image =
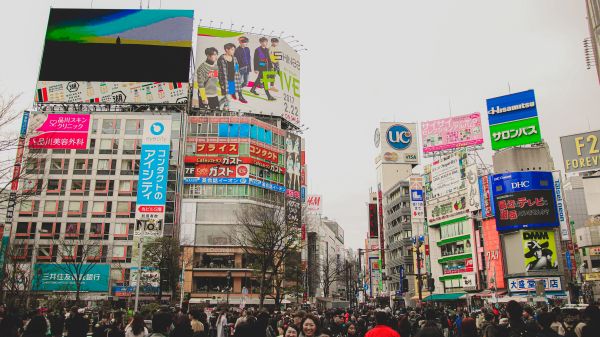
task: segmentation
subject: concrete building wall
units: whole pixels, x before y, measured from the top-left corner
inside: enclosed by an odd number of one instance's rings
[[[536,147],[519,147],[506,149],[495,153],[493,156],[493,165],[495,173],[500,173],[518,171],[550,171],[554,170],[554,163],[550,153],[548,145],[545,142],[542,146]]]

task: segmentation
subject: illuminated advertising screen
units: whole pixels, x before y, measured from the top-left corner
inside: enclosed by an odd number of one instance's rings
[[[493,176],[492,181],[494,205],[496,212],[496,222],[498,231],[503,231],[522,228],[547,227],[554,227],[559,226],[559,220],[557,214],[554,187],[553,188],[554,180],[551,172],[511,172],[509,173],[497,174]]]
[[[479,113],[470,114],[446,118],[421,123],[421,128],[423,147],[423,152],[428,153],[483,144],[483,136],[481,124],[481,117]]]
[[[553,230],[522,230],[523,255],[525,268],[526,271],[553,270],[558,270],[557,253],[558,255],[554,232]]]
[[[197,31],[196,66],[195,88],[193,98],[193,105],[202,108],[218,109],[247,112],[256,114],[280,116],[294,125],[300,125],[300,58],[298,52],[282,39],[272,36],[203,27],[199,27]]]
[[[488,289],[494,289],[494,287],[501,289],[505,287],[503,260],[499,234],[496,228],[495,218],[489,218],[487,219],[483,219],[482,224],[482,230],[483,234],[485,263],[487,267],[487,272],[486,276]]]
[[[369,238],[378,238],[378,220],[377,208],[377,204],[373,203],[368,204],[369,220]]]
[[[193,27],[193,10],[95,9],[74,9],[52,8],[50,11],[38,81],[36,102],[104,102],[123,103],[127,102],[150,103],[186,103],[188,94],[191,40]]]

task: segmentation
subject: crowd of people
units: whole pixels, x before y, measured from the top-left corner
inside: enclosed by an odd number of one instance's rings
[[[117,311],[90,317],[83,308],[73,307],[68,312],[37,310],[23,317],[18,317],[0,305],[0,337],[88,337],[305,337],[560,337],[600,337],[600,309],[595,305],[589,305],[583,310],[524,306],[512,300],[504,306],[494,306],[473,311],[464,308],[430,307],[422,309],[403,308],[394,312],[388,308],[378,309],[368,307],[352,310],[335,309],[322,311],[290,310],[273,312],[249,308],[245,310],[219,309],[207,310],[203,309],[177,310],[164,306],[145,317],[139,313],[129,315],[125,312]]]

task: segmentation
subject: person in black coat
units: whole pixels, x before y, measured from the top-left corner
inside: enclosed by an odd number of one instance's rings
[[[260,46],[255,49],[254,58],[254,72],[257,73],[257,77],[250,91],[253,94],[259,96],[255,89],[261,85],[263,86],[268,100],[276,100],[271,95],[268,89],[270,83],[264,83],[263,78],[263,72],[269,71],[273,68],[269,50],[267,47],[268,39],[264,37],[259,38]]]
[[[89,329],[89,324],[88,320],[83,317],[78,311],[80,309],[76,306],[72,306],[69,316],[65,321],[65,327],[67,331],[67,337],[86,337],[87,333]]]

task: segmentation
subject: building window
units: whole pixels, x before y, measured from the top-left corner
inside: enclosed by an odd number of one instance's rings
[[[38,206],[39,202],[35,200],[22,200],[20,206],[19,214],[23,216],[29,216],[33,217],[37,216],[38,210]]]
[[[48,222],[44,222],[41,224],[40,231],[40,238],[46,238],[57,239],[59,238],[61,225],[60,223]]]
[[[39,262],[55,262],[56,260],[56,246],[47,244],[43,244],[38,246],[37,254],[36,259],[41,261]]]
[[[139,160],[130,159],[126,159],[121,161],[121,175],[135,175],[139,174]]]
[[[68,174],[69,159],[59,158],[53,158],[55,159],[51,159],[50,165],[50,169],[49,173],[52,174]]]
[[[95,184],[94,195],[108,195],[108,196],[112,195],[112,193],[114,189],[114,181],[110,180],[96,180]]]
[[[71,181],[71,187],[70,194],[73,195],[88,195],[89,189],[88,189],[86,180],[80,179],[75,179]]]
[[[127,180],[123,180],[119,182],[119,187],[118,191],[119,195],[124,195],[135,196],[137,193],[137,181]]]
[[[47,183],[47,187],[46,192],[47,195],[60,195],[64,194],[63,192],[62,179],[49,179]]]
[[[15,248],[12,257],[15,260],[23,261],[30,260],[31,258],[31,246],[30,248],[28,244],[22,243],[24,244],[15,244]]]
[[[62,260],[67,261],[73,261],[77,259],[78,253],[77,255],[78,249],[79,248],[75,245],[61,245],[60,249],[61,251]]]
[[[28,174],[44,174],[46,160],[42,158],[28,158],[25,167],[25,172]]]
[[[18,222],[16,228],[16,232],[15,236],[19,238],[29,238],[33,239],[35,237],[36,229],[36,223],[28,222]]]
[[[102,123],[102,134],[119,134],[120,132],[121,119],[116,119],[108,120],[104,119]]]
[[[92,207],[92,217],[110,217],[111,208],[112,206],[112,202],[104,201],[94,201]]]
[[[73,174],[83,174],[87,175],[91,174],[93,161],[92,159],[75,159],[73,171]]]
[[[123,154],[126,155],[140,154],[141,152],[141,140],[137,139],[127,139],[123,140]]]
[[[85,217],[87,212],[87,201],[69,201],[68,208],[67,216],[70,217]]]
[[[64,237],[67,238],[83,238],[83,232],[80,223],[76,223],[70,222],[66,224]]]
[[[93,240],[107,240],[109,236],[110,228],[110,224],[108,223],[91,223],[89,233],[89,238]]]
[[[95,146],[96,140],[94,139],[89,139],[88,145],[87,149],[80,149],[76,150],[76,154],[93,154],[95,150]]]
[[[131,201],[119,201],[118,203],[117,201],[116,217],[119,218],[128,218],[135,217],[135,202]]]
[[[118,139],[101,139],[100,142],[100,147],[99,154],[117,154],[118,152]]]
[[[116,171],[115,172],[116,161],[115,159],[109,160],[111,159],[100,159],[98,161],[97,174],[106,175],[114,175]]]
[[[143,120],[139,119],[134,119],[136,120],[126,120],[125,125],[125,134],[130,135],[141,135],[143,131]]]
[[[23,192],[30,195],[32,195],[30,194],[39,195],[41,191],[43,184],[43,179],[24,179],[22,180],[23,188]]]

